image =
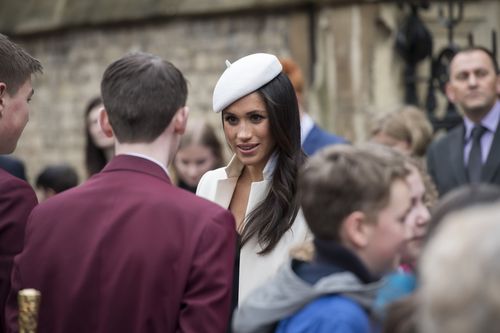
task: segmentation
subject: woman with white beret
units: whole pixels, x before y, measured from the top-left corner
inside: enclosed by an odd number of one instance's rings
[[[283,70],[278,59],[272,54],[257,53],[242,58],[231,64],[227,62],[227,68],[217,82],[213,96],[213,107],[215,112],[221,112],[225,138],[234,155],[226,167],[207,172],[201,179],[197,190],[197,194],[215,202],[228,209],[233,213],[241,239],[239,278],[239,302],[243,301],[250,292],[272,276],[289,255],[290,248],[302,243],[309,235],[300,207],[297,185],[298,170],[304,159],[300,139],[300,121],[297,101],[293,87]]]

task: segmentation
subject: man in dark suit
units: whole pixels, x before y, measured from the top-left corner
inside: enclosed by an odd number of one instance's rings
[[[324,130],[316,124],[310,115],[305,110],[303,106],[304,102],[304,80],[301,69],[292,59],[284,58],[279,58],[283,68],[283,72],[288,76],[294,88],[299,106],[301,129],[301,140],[303,151],[309,156],[314,154],[318,150],[328,145],[343,143],[347,143],[347,140],[342,137],[335,135]]]
[[[451,131],[445,136],[431,145],[428,151],[427,159],[429,172],[437,186],[439,192],[441,196],[454,188],[467,183],[488,183],[500,185],[500,131],[498,127],[500,116],[500,105],[497,95],[500,90],[500,80],[497,62],[492,53],[482,47],[473,47],[459,51],[450,62],[450,76],[446,88],[446,94],[450,101],[454,103],[463,115],[463,123]]]
[[[28,103],[33,94],[31,79],[32,74],[42,71],[41,63],[32,57],[21,48],[12,42],[5,36],[0,33],[0,154],[8,154],[13,152],[28,120],[29,110]],[[29,214],[37,202],[36,195],[29,184],[0,168],[0,332],[4,332],[5,323],[4,310],[6,300],[10,287],[10,279],[14,256],[22,250],[23,246],[25,226]]]
[[[101,172],[80,186],[61,193],[46,201],[33,210],[28,223],[25,249],[16,259],[7,309],[8,324],[11,330],[16,330],[15,295],[18,289],[30,287],[40,290],[42,299],[39,315],[39,333],[183,332],[224,332],[228,323],[236,239],[235,222],[230,212],[173,185],[167,173],[167,165],[172,161],[185,128],[188,114],[186,105],[187,85],[182,73],[168,61],[146,53],[132,53],[108,65],[101,83],[101,91],[105,108],[99,118],[102,129],[109,136],[114,135],[116,155]]]
[[[25,167],[23,162],[22,161],[11,156],[5,155],[0,155],[0,168],[19,178],[26,181]]]

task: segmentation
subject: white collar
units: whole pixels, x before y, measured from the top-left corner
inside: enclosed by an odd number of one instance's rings
[[[150,161],[158,165],[159,166],[165,171],[166,175],[170,177],[170,176],[167,169],[162,163],[155,159],[146,155],[138,153],[129,152],[127,153],[123,153],[120,155],[126,155],[133,156],[145,159]]]
[[[225,171],[228,178],[239,177],[244,167],[244,166],[236,156],[237,155],[233,155],[228,165],[226,166]],[[270,157],[265,166],[263,172],[263,176],[264,180],[271,180],[277,163],[278,153],[275,151]]]
[[[304,112],[300,120],[301,136],[301,145],[302,145],[314,126],[314,121],[311,116]]]

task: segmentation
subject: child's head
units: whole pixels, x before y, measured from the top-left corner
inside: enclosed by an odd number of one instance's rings
[[[173,164],[178,180],[184,182],[187,186],[195,188],[203,175],[207,171],[221,167],[224,162],[222,146],[212,126],[206,120],[196,119],[189,119],[186,130],[182,138]]]
[[[326,148],[310,158],[301,172],[299,183],[302,193],[301,201],[304,215],[312,232],[316,238],[338,242],[354,251],[374,274],[381,275],[392,268],[404,242],[405,236],[404,220],[410,207],[410,194],[408,186],[405,181],[408,171],[405,167],[404,159],[392,158],[385,158],[366,149],[345,145],[337,145]]]
[[[362,149],[367,149],[372,153],[385,159],[394,160],[404,160],[405,166],[408,171],[408,174],[405,179],[409,187],[411,205],[405,220],[406,238],[405,245],[401,254],[401,260],[412,267],[420,255],[421,249],[429,227],[430,219],[429,207],[434,204],[435,188],[426,171],[422,160],[408,156],[395,149],[390,149],[382,145],[369,143],[364,145]]]
[[[74,168],[69,165],[63,164],[58,165],[52,165],[48,166],[37,176],[36,183],[37,188],[41,190],[42,192],[40,200],[43,201],[56,194],[64,191],[78,185],[78,176]]]
[[[429,230],[427,238],[431,238],[434,231],[441,223],[444,218],[451,213],[479,205],[500,201],[500,187],[490,184],[465,184],[449,192],[439,200],[439,201],[432,211],[432,217]]]
[[[500,325],[500,294],[498,290],[500,283],[500,272],[498,262],[500,255],[500,243],[497,238],[500,233],[500,210],[497,202],[480,204],[476,202],[474,206],[460,209],[446,215],[424,249],[419,265],[421,278],[419,294],[420,303],[417,318],[420,332],[432,333],[497,332]]]
[[[433,133],[432,126],[426,116],[425,112],[414,106],[406,105],[396,111],[388,113],[379,117],[375,120],[371,130],[372,140],[378,143],[392,147],[410,155],[422,157],[425,156],[426,150],[432,139]]]
[[[406,233],[406,244],[402,256],[402,260],[407,264],[413,265],[420,255],[424,241],[427,236],[430,220],[430,215],[429,208],[427,205],[427,194],[428,190],[424,180],[426,170],[420,169],[418,161],[408,158],[407,168],[410,172],[406,179],[410,190],[411,208],[405,221]]]

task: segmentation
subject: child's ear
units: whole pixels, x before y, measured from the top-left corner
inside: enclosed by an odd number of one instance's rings
[[[187,124],[189,113],[189,109],[186,105],[178,110],[173,120],[174,122],[174,132],[181,135],[184,134]]]
[[[341,228],[341,236],[342,242],[355,248],[355,249],[359,249],[363,248],[368,244],[369,236],[371,232],[370,223],[365,213],[359,211],[355,211],[350,214],[345,218]]]
[[[102,108],[101,108],[99,112],[99,116],[98,120],[102,130],[104,134],[108,137],[113,137],[113,130],[109,121],[109,118],[107,113],[104,107]]]

